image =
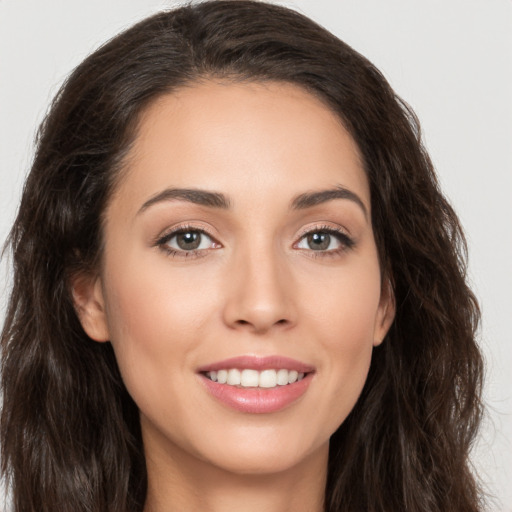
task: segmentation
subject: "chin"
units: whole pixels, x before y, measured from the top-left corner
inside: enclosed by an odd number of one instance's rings
[[[314,457],[324,457],[327,463],[329,441],[310,442],[307,437],[296,432],[297,435],[270,434],[264,435],[258,435],[230,436],[230,442],[226,442],[226,438],[222,441],[216,442],[211,438],[207,451],[203,452],[203,460],[222,470],[239,475],[268,475],[285,472],[304,464],[308,464],[309,460]]]
[[[269,453],[261,453],[251,457],[247,454],[243,454],[238,457],[224,457],[220,459],[208,461],[208,462],[224,472],[241,476],[269,476],[290,471],[300,466],[305,463],[309,456],[297,454],[291,454],[280,452],[271,454]]]

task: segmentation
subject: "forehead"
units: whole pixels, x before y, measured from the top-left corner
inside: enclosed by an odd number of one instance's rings
[[[363,198],[369,208],[369,188],[357,146],[337,115],[319,99],[296,85],[272,82],[258,83],[220,81],[207,81],[186,87],[157,99],[148,107],[141,117],[135,141],[127,158],[125,171],[114,197],[122,193],[125,207],[140,205],[148,197],[167,187],[202,188],[221,191],[230,196],[255,200],[260,189],[268,202],[275,196],[279,198],[291,197],[304,192],[339,185],[352,189]]]

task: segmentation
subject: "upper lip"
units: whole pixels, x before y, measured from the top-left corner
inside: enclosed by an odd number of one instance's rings
[[[207,372],[216,371],[224,369],[251,369],[261,371],[267,369],[281,369],[294,370],[300,373],[307,373],[312,372],[316,369],[311,365],[293,359],[288,357],[276,355],[267,356],[244,355],[227,359],[202,366],[196,371],[201,372]]]

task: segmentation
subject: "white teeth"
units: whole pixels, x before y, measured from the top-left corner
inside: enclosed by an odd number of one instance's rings
[[[227,380],[227,384],[237,386],[235,385],[240,385],[240,371],[236,369],[230,369],[228,372]]]
[[[259,371],[250,369],[246,369],[242,371],[241,376],[241,385],[244,387],[258,387],[259,381]]]
[[[285,369],[281,369],[277,371],[277,384],[280,385],[284,385],[288,384],[288,376],[289,372]]]
[[[271,388],[292,384],[303,379],[306,373],[300,373],[294,370],[278,369],[267,369],[260,372],[253,369],[246,369],[242,370],[236,369],[224,369],[222,370],[207,372],[206,375],[213,381],[222,384],[226,384],[234,386],[250,387]]]
[[[260,373],[259,378],[259,387],[268,388],[272,388],[277,386],[277,377],[276,370],[265,370]]]
[[[296,380],[297,382],[298,372],[294,370],[293,370],[289,372],[288,377],[288,383],[290,384],[295,382]]]

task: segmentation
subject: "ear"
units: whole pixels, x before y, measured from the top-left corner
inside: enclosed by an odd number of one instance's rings
[[[376,346],[380,345],[383,341],[394,319],[396,311],[396,306],[394,292],[391,283],[388,279],[384,279],[381,291],[381,295],[375,323],[374,336],[374,341],[373,345]]]
[[[107,321],[101,278],[96,275],[84,274],[80,274],[72,277],[70,281],[71,291],[74,306],[82,326],[87,335],[92,339],[99,342],[107,342],[110,338]]]

